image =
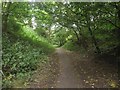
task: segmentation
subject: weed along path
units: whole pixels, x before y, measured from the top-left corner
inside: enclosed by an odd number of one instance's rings
[[[79,88],[79,86],[78,82],[77,77],[74,71],[75,71],[73,66],[71,57],[69,55],[70,52],[65,50],[61,48],[57,48],[56,51],[57,55],[58,54],[59,61],[60,67],[59,65],[60,71],[57,79],[56,88]]]

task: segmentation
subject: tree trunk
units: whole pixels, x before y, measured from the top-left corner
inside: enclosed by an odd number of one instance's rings
[[[93,43],[96,49],[97,53],[101,53],[100,49],[94,36],[90,26],[90,18],[87,18],[88,29],[92,38]]]
[[[80,39],[78,33],[77,34],[76,30],[73,29],[73,31],[75,34],[78,42],[80,42]]]
[[[9,11],[11,4],[11,2],[8,2],[6,3],[7,5],[6,9],[3,13],[3,17],[2,15],[3,19],[2,22],[3,26],[2,24],[3,28],[2,26],[2,31],[7,31],[8,22],[7,24],[8,20],[8,18],[10,10]]]
[[[7,26],[8,16],[4,16],[3,20],[4,19],[2,22],[3,26],[2,24],[2,31],[4,31],[2,32],[7,31]]]
[[[88,46],[88,45],[83,34],[81,32],[81,27],[80,29],[79,25],[77,25],[77,28],[79,32],[79,37],[80,35],[79,40],[80,40],[82,45],[85,50],[87,50]],[[80,39],[80,37],[81,37],[81,38]]]
[[[88,28],[93,41],[95,47],[97,51],[97,53],[101,53],[101,52],[98,45],[96,40],[94,36],[90,27],[90,25]]]

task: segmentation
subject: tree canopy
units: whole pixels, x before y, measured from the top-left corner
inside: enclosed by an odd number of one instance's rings
[[[59,47],[63,47],[71,50],[72,48],[73,50],[76,45],[77,47],[76,51],[81,51],[81,48],[85,50],[87,53],[87,51],[91,51],[97,54],[97,55],[108,54],[113,55],[119,58],[120,46],[120,2],[2,2],[2,20],[3,42],[4,46],[3,47],[3,69],[5,73],[7,70],[6,76],[15,75],[17,75],[17,73],[31,71],[37,68],[35,65],[39,62],[37,61],[41,56],[41,62],[46,62],[46,59],[42,61],[42,59],[54,51],[54,48]],[[25,59],[25,57],[31,56],[29,55],[33,55],[30,57]],[[3,82],[7,82],[5,78]],[[28,51],[28,55],[22,53],[27,53]],[[27,68],[24,71],[23,68]],[[6,44],[9,42],[11,44]],[[17,60],[20,61],[16,63]],[[9,66],[11,68],[8,70]],[[43,55],[43,57],[42,56],[38,55]]]

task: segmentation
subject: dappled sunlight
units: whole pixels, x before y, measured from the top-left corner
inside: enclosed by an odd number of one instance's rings
[[[106,2],[102,3],[100,2],[96,3],[90,2],[91,3],[83,2],[72,2],[64,0],[57,2],[50,0],[46,2],[36,2],[36,0],[28,0],[28,2],[3,2],[2,5],[2,47],[2,72],[3,77],[2,84],[3,88],[116,88],[119,86],[118,79],[118,66],[117,66],[120,61],[120,11],[119,6],[120,8],[120,2]]]

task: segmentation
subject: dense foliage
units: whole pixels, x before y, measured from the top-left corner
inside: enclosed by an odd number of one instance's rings
[[[21,13],[20,18],[15,18],[19,16],[21,9],[20,7],[23,6],[27,8],[28,3],[26,3],[22,5],[22,3],[13,3],[12,6],[10,1],[10,3],[3,3],[3,31],[2,37],[3,35],[2,42],[3,46],[2,48],[3,52],[2,61],[2,68],[4,76],[3,77],[3,87],[14,87],[15,83],[18,83],[18,80],[22,81],[22,82],[19,83],[23,83],[24,86],[19,86],[22,87],[26,86],[27,81],[31,78],[32,72],[37,69],[38,65],[43,64],[49,62],[48,58],[48,54],[52,53],[54,51],[54,47],[50,44],[48,43],[47,39],[44,38],[42,34],[37,34],[37,32],[35,32],[31,25],[27,25],[22,21],[25,16],[22,16],[26,14],[27,15],[23,9]],[[17,7],[13,13],[12,9],[10,12],[5,10],[13,8]],[[8,13],[13,15],[8,16],[4,15],[5,14],[7,14]],[[4,18],[8,17],[7,18],[7,23],[6,20]],[[11,8],[9,6],[10,4],[11,6]],[[16,82],[13,81],[17,80]],[[9,8],[7,8],[8,6]],[[5,5],[7,6],[4,6]],[[7,12],[4,12],[5,11]]]
[[[20,75],[24,75],[24,73],[29,73],[34,70],[38,68],[37,67],[38,62],[45,62],[45,56],[42,50],[38,47],[33,44],[31,44],[27,41],[22,40],[18,38],[14,38],[14,37],[8,34],[4,33],[3,34],[3,55],[2,60],[3,60],[2,64],[3,62],[3,66],[2,68],[4,72],[5,78],[4,80],[3,78],[3,83],[4,83],[6,84],[2,86],[5,87],[6,87],[7,84],[11,84],[13,82],[11,81],[14,77],[18,77]]]
[[[83,48],[87,48],[90,46],[95,47],[95,51],[99,53],[102,52],[109,51],[107,50],[112,49],[118,46],[119,46],[120,42],[119,41],[119,36],[117,32],[119,32],[120,26],[119,26],[120,24],[119,13],[118,13],[120,9],[119,6],[120,4],[118,3],[67,3],[65,4],[61,3],[57,3],[58,7],[56,7],[54,11],[51,13],[54,13],[54,20],[60,24],[61,25],[68,28],[68,29],[72,29],[73,32],[76,37],[76,40],[78,44],[83,46]]]
[[[3,71],[3,72],[5,76],[3,79],[3,87],[11,86],[13,81],[12,80],[18,77],[18,79],[20,79],[27,74],[27,75],[31,75],[29,74],[33,72],[32,71],[37,69],[38,64],[48,62],[48,56],[45,54],[52,52],[53,50],[53,48],[49,48],[50,46],[46,43],[41,41],[41,42],[38,43],[37,41],[34,40],[34,43],[33,42],[31,39],[32,43],[30,41],[30,37],[29,40],[23,39],[24,38],[19,38],[13,34],[3,33],[3,49],[2,47],[3,51],[3,55],[2,57],[3,63],[2,61],[3,65],[2,67]],[[43,46],[41,48],[41,44],[45,46]],[[25,79],[27,79],[31,78],[29,77],[27,78]],[[37,43],[35,44],[34,44],[35,42]],[[46,48],[47,50],[47,51],[45,50]],[[41,36],[40,39],[42,38]],[[32,39],[34,39],[33,37]],[[49,47],[47,47],[48,45]],[[33,33],[32,34],[33,36]]]
[[[113,2],[99,3],[91,2],[89,3],[83,2],[40,2],[6,2],[2,3],[2,9],[3,9],[2,13],[3,21],[2,19],[3,41],[3,71],[5,75],[3,79],[4,85],[2,85],[6,87],[8,83],[9,84],[11,83],[11,79],[22,73],[32,72],[30,71],[37,69],[37,65],[39,61],[44,62],[48,56],[46,55],[48,55],[54,51],[54,47],[52,45],[59,47],[61,47],[61,46],[70,50],[85,51],[91,51],[96,53],[99,55],[106,54],[112,55],[116,57],[117,55],[118,59],[120,59],[119,55],[120,49],[120,3],[118,2]]]

